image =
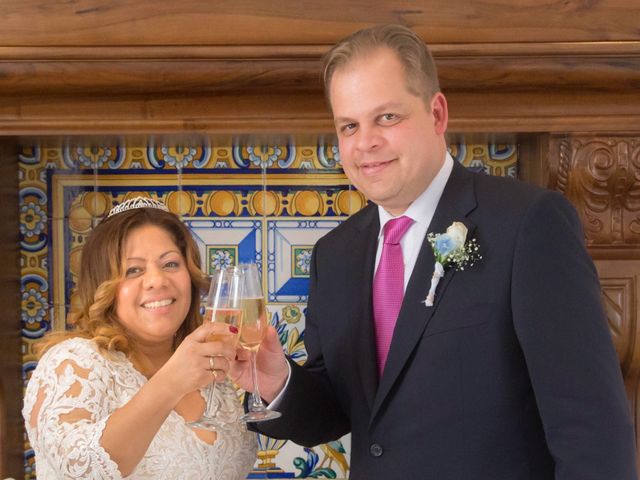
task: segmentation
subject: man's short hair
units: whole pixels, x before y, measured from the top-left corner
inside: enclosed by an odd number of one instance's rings
[[[393,51],[397,56],[404,68],[408,91],[417,96],[422,96],[427,103],[440,89],[437,71],[433,58],[426,44],[415,32],[405,26],[393,24],[379,25],[357,31],[339,42],[323,56],[323,80],[327,101],[331,104],[329,89],[331,80],[336,70],[346,65],[354,59],[365,56],[381,48],[387,48]]]

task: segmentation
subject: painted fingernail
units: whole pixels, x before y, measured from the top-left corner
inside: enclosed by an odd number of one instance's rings
[[[238,328],[236,326],[230,325],[229,327],[229,331],[234,334],[237,334],[238,332]]]

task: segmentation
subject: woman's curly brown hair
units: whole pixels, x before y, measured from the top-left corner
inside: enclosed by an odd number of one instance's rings
[[[123,249],[125,241],[133,230],[149,225],[160,227],[169,234],[184,258],[191,280],[191,303],[186,318],[176,333],[174,341],[174,348],[200,324],[200,294],[207,285],[205,278],[200,268],[200,257],[198,249],[189,230],[176,215],[156,208],[137,208],[114,215],[103,220],[90,234],[83,248],[76,290],[73,297],[71,311],[68,316],[68,323],[74,327],[71,331],[52,333],[46,336],[37,348],[41,355],[52,346],[68,338],[77,337],[92,339],[105,352],[122,352],[129,357],[135,349],[135,343],[133,338],[120,324],[116,315],[116,295],[118,286],[124,277]]]

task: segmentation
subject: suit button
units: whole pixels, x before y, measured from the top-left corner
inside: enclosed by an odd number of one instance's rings
[[[383,447],[376,443],[374,443],[370,445],[370,454],[375,457],[379,457],[382,456],[383,452]]]

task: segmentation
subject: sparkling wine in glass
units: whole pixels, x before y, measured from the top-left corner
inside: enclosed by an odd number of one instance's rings
[[[205,305],[205,313],[203,321],[209,321],[223,324],[241,329],[244,312],[242,304],[242,298],[244,285],[243,272],[235,267],[227,269],[221,269],[213,274]],[[212,382],[205,391],[206,405],[203,415],[199,420],[189,423],[192,427],[210,430],[219,430],[232,423],[238,421],[235,409],[225,409],[216,390],[223,390],[233,392],[233,388],[226,378],[223,382],[216,382],[212,371]],[[237,346],[238,336],[218,333],[214,333],[208,336],[207,341],[232,342],[232,346]]]
[[[240,345],[245,349],[250,351],[251,359],[251,371],[253,386],[253,391],[250,395],[247,412],[239,420],[246,422],[257,422],[271,420],[280,417],[281,413],[273,410],[267,409],[262,400],[259,393],[256,360],[258,351],[267,331],[268,323],[262,285],[256,264],[251,263],[238,265],[244,274],[244,285],[242,302],[243,312],[243,319],[240,331]]]

